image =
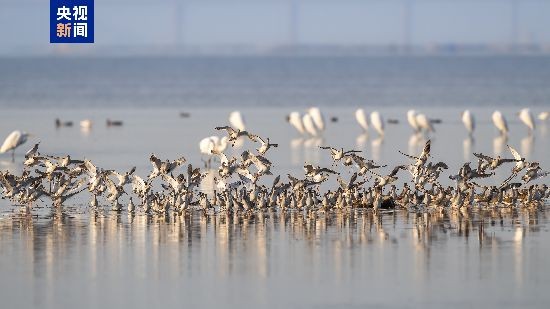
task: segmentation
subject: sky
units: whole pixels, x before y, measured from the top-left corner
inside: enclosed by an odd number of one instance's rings
[[[409,44],[421,46],[443,44],[483,44],[504,45],[516,42],[522,44],[532,43],[550,45],[550,0],[193,0],[95,0],[95,47],[130,47],[135,46],[151,48],[176,45],[205,47],[220,46],[236,46],[271,47],[291,44],[308,45],[394,45]],[[49,0],[0,0],[0,54],[16,54],[22,50],[34,50],[39,51],[53,49],[49,42]]]

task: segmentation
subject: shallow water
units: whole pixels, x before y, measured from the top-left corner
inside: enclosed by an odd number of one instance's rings
[[[142,308],[154,306],[173,307],[293,307],[429,307],[545,308],[550,298],[545,291],[550,287],[550,268],[545,264],[550,250],[549,222],[546,211],[535,211],[433,214],[419,216],[405,212],[387,213],[377,216],[367,212],[320,214],[314,217],[295,214],[268,213],[248,218],[204,217],[199,214],[184,217],[130,216],[107,211],[97,214],[89,214],[86,198],[76,198],[64,210],[52,211],[47,205],[33,210],[31,215],[21,215],[19,208],[2,201],[0,224],[0,295],[6,308],[40,307],[57,308],[116,306]],[[202,137],[217,133],[211,128],[225,122],[229,109],[187,109],[191,118],[180,118],[177,109],[133,109],[97,110],[15,110],[10,116],[0,115],[4,127],[17,127],[24,123],[26,130],[39,135],[42,152],[89,158],[100,166],[122,170],[137,164],[137,174],[146,175],[150,169],[148,158],[151,151],[169,159],[184,154],[191,163],[202,164],[197,143]],[[404,121],[405,108],[379,108],[384,117],[402,120],[399,125],[388,125],[386,137],[381,141],[374,133],[364,136],[354,121],[352,108],[323,109],[327,116],[338,116],[339,122],[330,123],[322,139],[302,140],[283,120],[289,109],[243,109],[250,131],[269,136],[281,145],[268,156],[274,163],[274,174],[300,174],[304,160],[330,166],[330,158],[316,145],[327,144],[364,150],[366,156],[391,165],[407,162],[396,150],[414,153],[420,150],[424,142],[410,143],[410,130]],[[531,160],[539,160],[544,168],[550,166],[550,150],[546,125],[539,125],[534,137],[529,137],[521,124],[513,120],[515,108],[502,109],[510,121],[511,134],[508,140],[500,142],[488,118],[493,109],[473,109],[478,119],[475,141],[470,143],[458,117],[460,109],[430,109],[430,116],[444,120],[432,137],[433,160],[445,160],[455,170],[475,151],[491,154],[500,152],[507,157],[506,143],[513,145]],[[91,131],[82,131],[79,127],[54,129],[54,117],[75,120],[90,118],[96,122]],[[25,149],[18,150],[15,164],[10,163],[8,155],[2,155],[2,167],[18,173]],[[108,117],[125,120],[124,127],[107,128],[103,121]]]
[[[421,215],[400,212],[377,215],[366,212],[337,213],[310,217],[295,213],[284,215],[268,213],[247,218],[207,217],[198,214],[181,217],[69,214],[58,212],[44,218],[15,217],[0,221],[2,305],[8,308],[36,307],[47,308],[86,308],[123,306],[135,308],[164,307],[275,307],[288,308],[317,307],[429,307],[545,308],[550,298],[546,292],[550,286],[550,269],[545,265],[550,249],[547,212],[526,210],[517,212],[490,212],[466,214],[461,213]]]
[[[3,308],[183,307],[267,307],[298,308],[321,307],[425,307],[546,308],[549,302],[550,272],[547,262],[550,250],[550,228],[547,210],[493,211],[418,215],[401,211],[373,215],[368,212],[335,213],[314,215],[269,213],[242,218],[193,214],[182,217],[117,214],[111,212],[89,213],[86,196],[73,199],[63,210],[52,210],[44,204],[27,214],[4,200],[0,201],[0,300]],[[520,107],[530,105],[535,113],[549,109],[550,94],[548,85],[550,58],[391,58],[376,59],[213,59],[0,59],[0,135],[4,136],[16,128],[36,134],[16,152],[16,163],[12,163],[8,154],[0,154],[0,169],[20,174],[23,153],[40,139],[42,153],[87,158],[103,168],[127,170],[134,166],[142,177],[150,171],[149,154],[173,159],[183,155],[197,167],[203,164],[197,147],[201,138],[218,133],[212,128],[226,123],[228,113],[238,105],[251,131],[280,144],[269,153],[273,173],[301,175],[304,162],[330,166],[330,157],[317,146],[328,145],[363,150],[365,156],[390,166],[407,162],[397,150],[413,154],[419,152],[427,138],[432,140],[433,161],[445,160],[451,168],[444,178],[466,161],[475,161],[472,152],[509,156],[506,145],[511,144],[530,160],[539,161],[544,169],[550,169],[550,124],[539,123],[532,137],[514,115]],[[284,120],[287,113],[313,104],[320,105],[326,117],[338,117],[337,123],[328,123],[322,138],[301,138]],[[385,138],[381,139],[374,132],[362,133],[353,117],[354,108],[361,106],[369,112],[378,109],[386,119],[399,119],[399,125],[387,125]],[[431,137],[416,139],[406,123],[405,112],[412,106],[443,122]],[[510,133],[508,140],[498,137],[489,116],[497,107],[508,118]],[[458,117],[466,106],[476,115],[477,129],[473,139],[468,137]],[[55,117],[76,122],[73,128],[54,128]],[[104,125],[107,118],[124,120],[124,126],[110,129]],[[77,121],[88,118],[95,122],[92,130],[81,130]],[[503,180],[510,167],[506,165],[493,181]],[[237,155],[251,145],[246,144],[227,153]],[[181,111],[190,112],[190,118],[178,117]],[[208,192],[212,187],[206,182],[200,189]]]

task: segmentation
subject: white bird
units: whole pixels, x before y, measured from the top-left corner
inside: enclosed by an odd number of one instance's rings
[[[296,111],[292,112],[291,112],[288,117],[288,121],[301,135],[305,134],[305,130],[300,113]]]
[[[519,118],[528,128],[530,134],[535,128],[535,124],[533,116],[529,108],[523,108],[518,114]]]
[[[80,123],[81,128],[85,129],[89,129],[91,128],[93,123],[92,122],[90,119],[83,119],[85,120],[81,120]]]
[[[238,111],[234,111],[230,113],[229,118],[230,125],[234,128],[238,129],[240,131],[246,131],[246,127],[245,123],[244,118],[240,112]]]
[[[304,128],[306,132],[313,136],[317,136],[318,135],[318,131],[316,126],[310,114],[308,113],[307,113],[303,116],[302,120]]]
[[[501,135],[507,135],[508,131],[508,127],[507,122],[505,118],[501,112],[497,110],[492,115],[492,119],[495,126],[499,131]]]
[[[324,119],[323,115],[318,107],[312,107],[308,109],[308,113],[311,117],[314,123],[318,130],[319,131],[323,131],[325,130],[325,126]]]
[[[417,114],[416,111],[411,109],[407,113],[407,119],[409,124],[413,129],[414,132],[417,133],[420,131],[420,128],[416,119]]]
[[[462,114],[462,121],[465,127],[468,131],[469,135],[472,135],[475,129],[475,119],[473,115],[469,110],[465,110]]]
[[[28,133],[19,131],[20,130],[16,130],[9,134],[0,148],[0,153],[4,153],[10,150],[12,150],[12,161],[14,161],[14,157],[15,149],[26,142],[29,135]]]
[[[542,121],[546,121],[546,120],[550,119],[550,112],[548,111],[543,112],[539,113],[538,118],[538,119]]]
[[[199,148],[201,153],[209,156],[208,164],[210,163],[212,155],[221,153],[226,150],[229,140],[227,136],[221,138],[217,136],[212,136],[202,139],[199,143]]]
[[[210,155],[214,152],[215,153],[223,152],[227,148],[228,142],[228,138],[229,137],[225,136],[221,138],[217,136],[212,136],[202,139],[199,143],[199,147],[202,154],[205,154]]]
[[[360,108],[356,110],[355,115],[356,120],[361,127],[362,127],[364,131],[368,131],[368,123],[366,114],[364,110],[365,109]]]
[[[384,122],[383,118],[379,112],[377,111],[375,111],[370,114],[371,122],[372,125],[379,134],[381,136],[385,135],[384,134]]]
[[[435,132],[435,131],[430,121],[426,115],[422,113],[420,113],[415,116],[417,124],[420,129],[420,130],[424,130],[428,132]]]

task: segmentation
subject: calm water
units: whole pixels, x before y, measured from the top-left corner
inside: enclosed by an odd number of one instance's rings
[[[547,106],[550,102],[550,57],[493,57],[480,57],[249,57],[133,58],[39,58],[35,59],[21,58],[0,59],[0,106],[12,107],[61,106],[82,107],[143,106],[148,107],[171,106],[269,106],[322,105],[355,106],[361,104],[391,106],[415,105],[432,106],[493,106],[512,105]]]
[[[109,212],[89,213],[86,198],[73,200],[64,210],[35,209],[30,217],[5,201],[0,201],[0,296],[2,308],[147,307],[272,307],[291,308],[328,307],[427,307],[546,308],[549,302],[550,272],[547,261],[550,254],[550,225],[547,211],[490,212],[420,215],[398,212],[379,215],[357,212],[308,217],[298,214],[267,213],[248,218],[188,216],[182,217],[131,216]],[[544,169],[550,169],[550,124],[539,123],[534,136],[530,136],[514,115],[520,107],[530,106],[537,112],[550,109],[550,58],[473,58],[331,58],[99,59],[0,59],[0,136],[18,128],[37,135],[17,152],[16,162],[11,164],[9,155],[0,154],[0,168],[20,173],[22,153],[35,141],[40,139],[43,152],[86,157],[105,168],[126,169],[137,165],[137,173],[144,175],[151,169],[147,158],[153,152],[166,159],[185,155],[191,163],[202,164],[197,145],[201,138],[217,133],[212,127],[226,123],[228,113],[238,105],[251,131],[269,137],[281,146],[270,154],[274,174],[299,173],[305,161],[329,166],[329,157],[316,146],[326,144],[363,150],[366,156],[391,165],[405,162],[397,150],[413,153],[419,152],[425,140],[414,140],[403,116],[410,105],[443,122],[431,138],[434,160],[445,160],[453,170],[472,159],[471,151],[508,156],[506,143],[514,146],[529,159],[540,161]],[[303,139],[283,119],[288,112],[311,104],[320,105],[326,116],[338,116],[338,123],[329,123],[321,139]],[[385,118],[400,119],[400,124],[387,126],[385,138],[362,134],[352,115],[356,106],[381,111]],[[496,107],[508,118],[511,133],[507,141],[497,136],[489,117]],[[475,113],[478,124],[474,139],[469,139],[458,117],[466,105]],[[78,127],[56,129],[53,124],[55,117],[76,122],[87,117],[95,122],[91,131],[83,131]],[[106,118],[125,120],[122,128],[106,128]],[[179,118],[179,111],[189,111],[191,118]],[[232,152],[239,155],[248,145]],[[208,191],[211,187],[206,182],[201,189]]]

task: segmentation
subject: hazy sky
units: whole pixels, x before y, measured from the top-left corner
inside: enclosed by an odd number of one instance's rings
[[[236,45],[271,46],[286,44],[294,41],[300,44],[329,44],[358,45],[401,44],[406,41],[407,32],[412,44],[420,45],[456,43],[507,44],[516,40],[521,43],[550,43],[550,0],[516,0],[517,14],[514,18],[514,0],[195,0],[95,0],[96,16],[96,46],[117,46],[124,45],[153,46],[170,45],[180,42],[192,46]],[[0,0],[0,53],[15,53],[21,49],[49,50],[49,0]],[[410,11],[410,28],[406,26],[407,14],[406,3],[412,3]],[[517,20],[518,28],[514,33],[514,20]]]

